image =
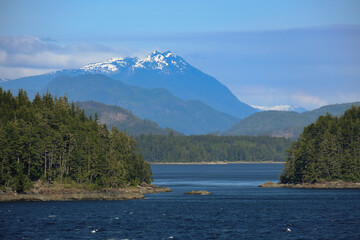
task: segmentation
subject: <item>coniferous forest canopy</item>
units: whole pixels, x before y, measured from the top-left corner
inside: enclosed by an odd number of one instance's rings
[[[18,95],[14,97],[10,91],[3,91],[0,87],[0,186],[13,188],[20,193],[30,187],[34,181],[41,179],[48,181],[68,181],[92,186],[109,187],[119,187],[144,183],[150,183],[152,174],[149,164],[145,162],[136,148],[135,140],[114,128],[109,132],[105,125],[98,125],[96,115],[93,119],[87,117],[84,112],[73,104],[69,104],[66,97],[53,97],[48,93],[42,96],[37,94],[32,102],[30,101],[25,91],[19,90]]]
[[[288,159],[285,164],[285,168],[280,178],[280,183],[313,183],[327,181],[339,180],[356,182],[360,182],[360,107],[353,106],[340,117],[334,117],[329,114],[319,117],[316,122],[306,127],[296,143],[295,141],[289,151]]]
[[[142,135],[134,137],[142,154],[146,161],[153,162],[193,162],[240,161],[258,162],[267,161],[285,161],[286,157],[286,150],[291,146],[291,141],[283,138],[276,138],[264,136],[260,137],[246,136],[224,136],[204,135],[182,136],[177,136],[170,134],[166,136],[162,135]]]

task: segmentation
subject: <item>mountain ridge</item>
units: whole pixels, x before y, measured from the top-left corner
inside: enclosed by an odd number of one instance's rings
[[[120,131],[124,131],[128,134],[132,136],[137,136],[142,134],[165,135],[173,134],[176,135],[182,135],[182,133],[177,132],[172,129],[168,128],[163,128],[159,127],[157,123],[147,119],[141,119],[128,110],[120,107],[119,106],[109,105],[93,101],[87,101],[83,102],[76,102],[75,104],[85,111],[86,115],[91,116],[94,118],[96,113],[98,117],[98,121],[102,124],[106,124],[109,130],[115,125]]]
[[[234,116],[241,119],[246,117],[258,111],[249,105],[242,102],[223,84],[214,78],[192,66],[179,56],[169,51],[161,53],[155,50],[145,58],[140,59],[136,57],[118,58],[109,59],[103,62],[89,64],[77,69],[69,69],[61,70],[46,74],[21,78],[1,83],[0,84],[4,89],[8,89],[16,91],[21,88],[31,93],[41,90],[54,79],[59,76],[68,76],[72,77],[87,74],[102,74],[130,85],[153,89],[158,88],[163,88],[168,90],[175,96],[183,100],[199,100],[217,110]]]
[[[148,119],[154,121],[161,127],[168,127],[185,134],[205,134],[218,131],[223,131],[238,121],[238,118],[232,116],[218,111],[198,100],[184,101],[172,95],[168,90],[159,88],[153,89],[148,89],[129,85],[102,75],[89,74],[72,77],[60,76],[51,81],[42,91],[44,93],[48,91],[53,94],[60,96],[66,95],[71,101],[86,101],[90,100],[110,105],[115,105],[129,110],[142,119]]]
[[[319,116],[329,113],[336,116],[340,116],[353,105],[358,106],[360,105],[360,101],[357,102],[327,105],[314,110],[301,113],[281,111],[264,111],[256,113],[246,118],[241,120],[224,132],[224,135],[242,135],[257,136],[261,135],[291,138],[296,138],[300,135],[304,128],[306,126],[316,121]]]

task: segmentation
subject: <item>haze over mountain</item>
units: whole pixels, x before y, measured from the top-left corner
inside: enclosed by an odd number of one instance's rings
[[[242,102],[232,94],[229,89],[214,78],[193,67],[182,58],[169,51],[162,53],[155,51],[143,59],[135,57],[117,58],[110,59],[104,62],[89,64],[78,69],[62,70],[42,75],[27,77],[0,83],[0,86],[6,89],[16,90],[22,88],[30,93],[42,89],[51,81],[58,76],[76,76],[84,74],[102,74],[130,85],[148,88],[164,88],[168,90],[175,96],[185,100],[199,100],[217,110],[234,116],[240,118],[244,118],[258,111],[252,107]]]
[[[87,101],[85,102],[75,102],[81,109],[84,109],[85,113],[89,116],[95,117],[95,112],[97,115],[100,123],[107,125],[108,129],[112,129],[113,126],[115,126],[121,131],[126,131],[130,136],[135,136],[143,134],[164,135],[174,134],[175,135],[183,135],[169,128],[163,128],[159,127],[157,123],[147,119],[142,120],[130,111],[120,107],[111,105],[106,105],[102,103],[91,101]]]
[[[44,87],[43,94],[47,91],[58,96],[66,95],[71,101],[83,101],[92,100],[106,104],[119,106],[128,109],[138,116],[143,119],[149,119],[158,123],[160,127],[169,127],[184,134],[203,134],[225,130],[238,121],[238,118],[215,110],[209,106],[197,100],[192,100],[184,101],[174,96],[167,90],[159,88],[153,89],[148,89],[135,86],[131,86],[105,76],[96,74],[87,74],[73,77],[65,76],[61,76],[57,77]]]
[[[355,102],[353,103],[349,103],[328,105],[311,111],[301,113],[282,111],[265,111],[256,113],[246,118],[241,120],[225,132],[225,135],[244,135],[257,136],[264,135],[291,138],[297,138],[302,132],[304,127],[316,121],[319,116],[329,113],[334,116],[340,116],[353,105],[359,106],[360,102]]]

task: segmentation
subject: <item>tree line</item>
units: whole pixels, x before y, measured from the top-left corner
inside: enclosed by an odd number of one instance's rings
[[[360,107],[353,106],[340,117],[334,117],[329,114],[319,117],[316,122],[306,127],[297,141],[293,143],[288,153],[288,157],[286,162],[284,171],[280,178],[280,183],[313,183],[327,181],[339,180],[356,182],[360,182]]]
[[[265,161],[285,161],[286,157],[286,150],[290,147],[291,141],[283,138],[275,138],[263,136],[258,137],[244,136],[226,136],[204,135],[180,136],[176,136],[172,134],[166,135],[153,135],[149,134],[134,137],[145,160],[151,162],[193,162],[240,161],[258,162]]]
[[[41,179],[49,182],[56,181],[62,182],[68,180],[80,184],[86,184],[103,187],[119,187],[140,184],[144,182],[150,183],[152,175],[150,165],[144,161],[137,149],[135,140],[114,128],[110,132],[105,125],[99,125],[96,114],[93,118],[86,116],[83,110],[68,101],[66,97],[53,97],[49,92],[43,95],[37,94],[32,102],[25,91],[19,90],[18,95],[14,97],[10,91],[3,91],[0,87],[0,186],[5,187],[10,187],[19,192],[23,191],[30,187],[34,181]]]

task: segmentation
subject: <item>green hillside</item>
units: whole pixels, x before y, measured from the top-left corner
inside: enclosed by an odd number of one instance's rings
[[[319,116],[329,113],[335,116],[340,116],[353,105],[360,106],[360,102],[356,102],[350,103],[329,105],[310,111],[302,113],[279,111],[265,111],[256,113],[240,121],[225,132],[224,135],[243,135],[258,136],[262,135],[271,136],[291,138],[296,138],[300,135],[304,128],[306,126],[316,121]]]
[[[96,113],[100,123],[107,125],[108,129],[112,129],[114,126],[121,131],[125,131],[128,135],[134,136],[144,134],[165,135],[171,134],[179,135],[183,135],[169,128],[160,128],[157,123],[147,119],[143,120],[136,116],[130,111],[125,109],[118,106],[107,105],[100,103],[92,101],[87,101],[85,102],[77,102],[76,104],[85,111],[86,115],[94,117]]]

